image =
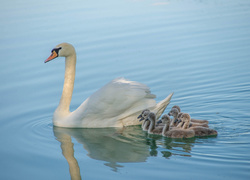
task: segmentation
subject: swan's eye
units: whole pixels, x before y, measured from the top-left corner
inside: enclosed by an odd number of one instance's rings
[[[52,49],[52,51],[51,52],[55,51],[57,55],[59,51],[59,50],[63,48],[61,47],[57,48]]]

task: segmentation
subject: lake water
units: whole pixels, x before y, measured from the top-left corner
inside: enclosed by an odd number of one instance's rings
[[[50,180],[61,179],[145,179],[250,179],[250,174],[250,24],[250,1],[242,0],[177,0],[112,0],[104,1],[56,0],[52,1],[40,0],[35,1],[27,0],[19,1],[1,1],[0,12],[0,52],[1,56],[0,77],[0,143],[0,179],[6,180],[23,179]],[[64,69],[63,58],[44,64],[44,60],[49,56],[52,48],[62,42],[70,42],[75,46],[78,57],[75,87],[70,110],[75,109],[90,95],[109,81],[117,77],[124,77],[130,80],[141,82],[148,85],[159,101],[172,92],[175,93],[165,113],[174,105],[180,105],[184,112],[189,112],[192,117],[209,120],[210,127],[218,131],[218,137],[196,138],[185,140],[172,139],[149,135],[141,130],[140,126],[127,127],[121,130],[112,128],[96,129],[70,129],[53,127],[52,115],[59,102],[63,85]]]

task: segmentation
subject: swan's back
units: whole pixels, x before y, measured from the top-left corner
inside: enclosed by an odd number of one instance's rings
[[[87,109],[88,113],[84,113],[83,115],[91,113],[97,115],[101,113],[103,118],[108,118],[116,116],[122,114],[120,118],[124,118],[140,111],[149,107],[155,106],[156,102],[154,99],[156,96],[150,93],[149,89],[146,85],[136,82],[126,80],[122,78],[117,78],[107,84],[90,96],[87,102]],[[85,102],[78,108],[81,109]]]

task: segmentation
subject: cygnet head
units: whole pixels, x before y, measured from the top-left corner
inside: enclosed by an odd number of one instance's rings
[[[189,114],[187,113],[182,113],[182,116],[181,114],[180,119],[184,122],[190,122],[191,118]]]
[[[174,105],[172,108],[173,109],[174,108],[178,109],[179,112],[181,112],[181,110],[179,106],[178,105]]]
[[[141,120],[138,121],[141,121],[147,119],[148,116],[150,112],[150,110],[146,109],[144,110],[143,110],[141,114],[136,118]]]
[[[44,63],[46,63],[58,57],[67,57],[73,55],[75,55],[75,49],[71,44],[67,43],[62,43],[60,44],[59,44],[54,48],[51,50],[51,55],[46,59]]]
[[[180,112],[177,117],[179,120],[180,118],[183,114],[184,113]]]
[[[176,116],[179,114],[179,110],[176,108],[172,108],[168,114],[170,116],[178,117]]]
[[[159,123],[168,124],[169,123],[170,125],[171,120],[169,115],[165,114],[162,116],[162,118],[156,123],[159,124]]]
[[[148,120],[152,122],[155,122],[156,117],[155,113],[151,112],[148,114],[146,121],[147,120]]]

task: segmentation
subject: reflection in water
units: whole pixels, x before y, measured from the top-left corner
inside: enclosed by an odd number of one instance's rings
[[[69,169],[71,177],[72,180],[80,180],[81,178],[79,166],[77,161],[74,156],[74,152],[73,145],[74,145],[71,140],[71,136],[67,134],[61,133],[57,133],[54,127],[54,133],[57,138],[58,141],[62,143],[61,144],[62,153],[66,159],[69,165]]]
[[[130,127],[122,129],[110,128],[86,129],[73,129],[54,127],[54,133],[58,140],[62,143],[69,142],[63,139],[70,136],[76,139],[79,143],[83,144],[84,148],[88,151],[88,156],[94,159],[99,160],[106,161],[106,164],[116,170],[116,168],[121,166],[116,165],[119,161],[120,163],[133,162],[145,162],[148,156],[149,156],[148,151],[148,147],[145,142],[145,138],[143,138],[143,134],[139,126],[131,128]],[[70,147],[74,146],[67,146]]]
[[[123,129],[111,128],[85,129],[75,129],[55,127],[53,128],[54,134],[57,139],[61,144],[62,152],[67,161],[69,165],[70,174],[72,179],[81,179],[80,173],[80,169],[77,161],[74,156],[74,151],[73,144],[71,138],[75,138],[79,144],[83,144],[84,149],[89,153],[87,155],[92,158],[98,160],[105,161],[105,165],[111,167],[113,171],[117,171],[118,168],[123,166],[117,163],[138,162],[145,162],[149,156],[157,156],[158,154],[157,148],[160,147],[167,150],[161,151],[160,155],[164,157],[168,158],[173,155],[179,155],[190,156],[191,149],[195,140],[196,139],[189,139],[187,140],[164,138],[160,136],[155,136],[149,135],[141,130],[141,126],[130,126],[132,127],[121,128]]]
[[[153,135],[149,134],[148,137],[149,137],[147,143],[150,147],[150,152],[149,152],[151,156],[157,156],[159,152],[157,151],[158,147],[165,149],[160,151],[162,155],[161,156],[168,158],[173,155],[186,156],[191,157],[191,154],[190,154],[195,142],[195,138],[183,139],[175,139],[164,137],[157,135]]]
[[[183,139],[177,139],[165,138],[163,142],[163,148],[164,148],[170,151],[162,151],[160,152],[164,155],[162,156],[167,158],[173,155],[177,155],[191,157],[191,154],[190,154],[195,142],[195,138]]]

